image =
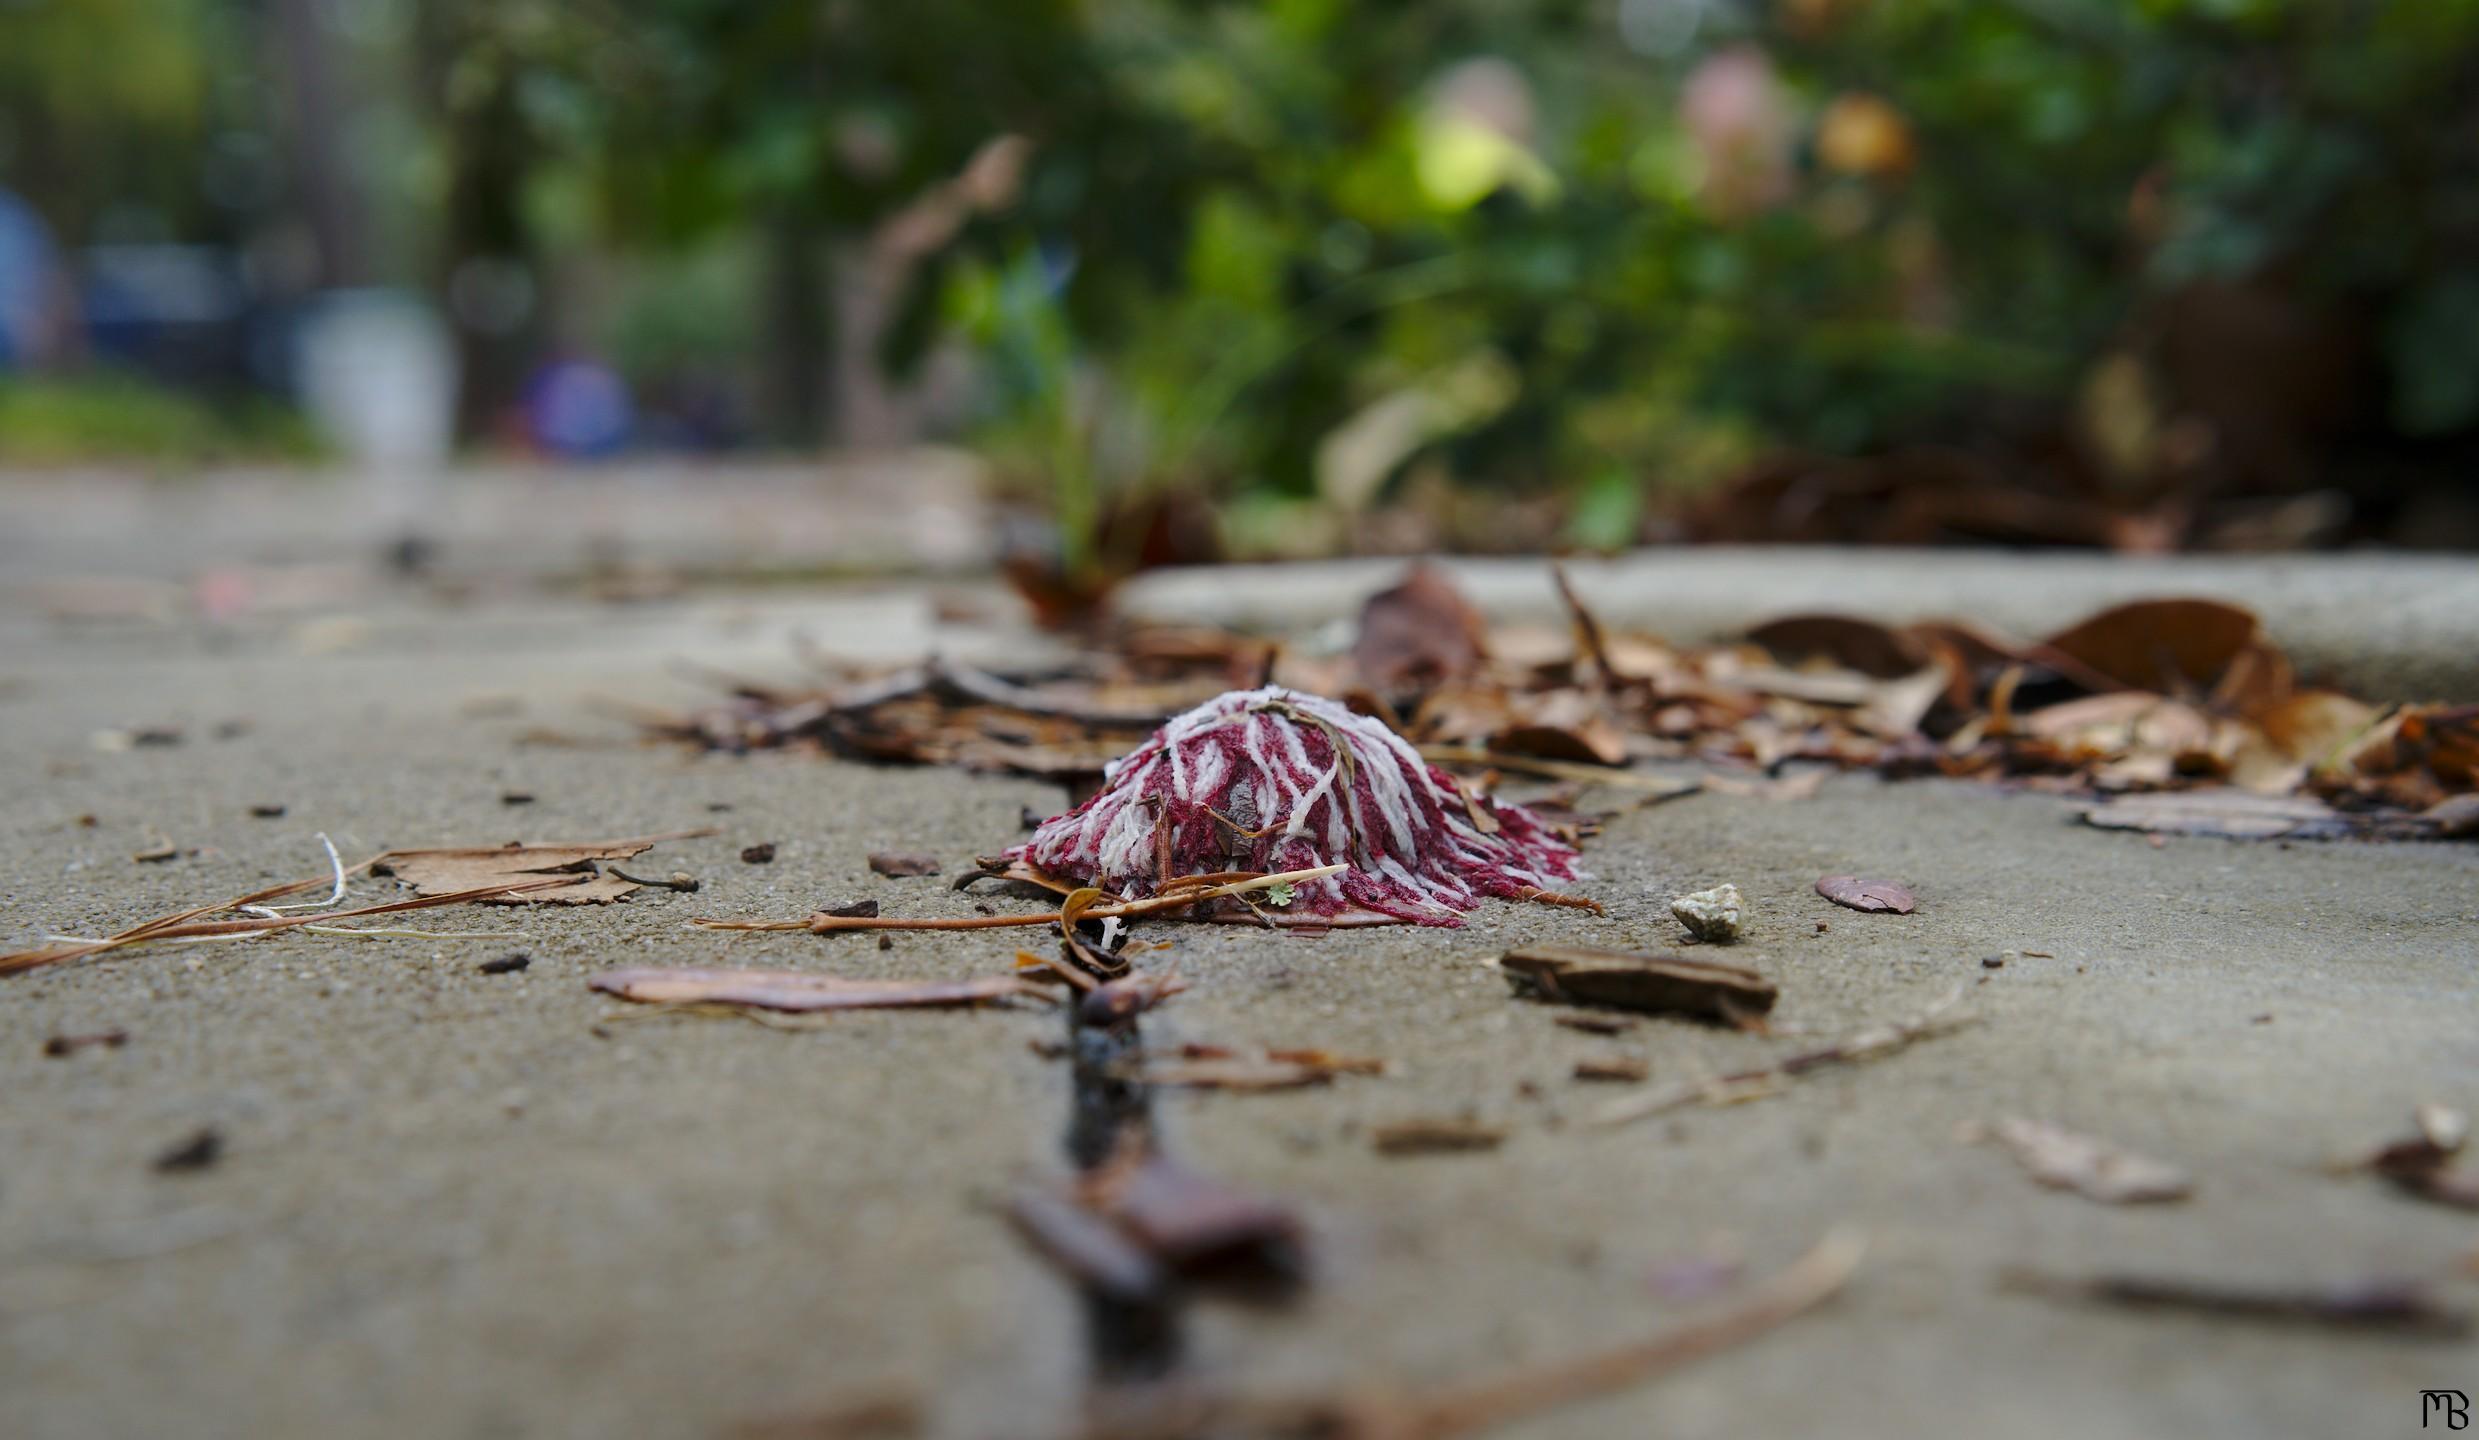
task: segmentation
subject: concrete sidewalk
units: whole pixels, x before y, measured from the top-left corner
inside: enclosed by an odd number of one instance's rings
[[[346,618],[96,625],[7,616],[0,635],[0,938],[101,930],[316,869],[320,830],[346,850],[722,827],[647,856],[706,885],[573,912],[429,911],[423,928],[525,932],[511,939],[368,940],[312,935],[131,954],[0,982],[0,1392],[11,1436],[695,1436],[897,1390],[920,1397],[935,1436],[1022,1440],[1065,1428],[1095,1364],[1076,1293],[1014,1237],[996,1207],[1012,1182],[1062,1171],[1070,1077],[1029,1047],[1059,1034],[1047,1011],[849,1015],[807,1034],[730,1020],[626,1019],[584,979],[613,964],[751,964],[880,976],[983,975],[1011,963],[1005,935],[715,936],[689,915],[783,916],[866,896],[899,913],[969,913],[939,882],[869,874],[869,850],[924,849],[951,861],[1006,844],[1057,792],[1030,781],[643,747],[591,699],[675,702],[698,693],[671,662],[766,663],[798,628],[843,648],[1007,651],[1022,635],[941,621],[928,593],[897,587],[630,606],[396,603]],[[2055,799],[1848,777],[1805,803],[1702,796],[1620,816],[1587,856],[1609,915],[1491,905],[1462,930],[1289,935],[1156,926],[1191,988],[1147,1025],[1151,1041],[1291,1045],[1386,1056],[1394,1072],[1281,1095],[1163,1094],[1157,1111],[1179,1159],[1302,1207],[1316,1236],[1316,1278],[1289,1309],[1200,1304],[1182,1317],[1180,1373],[1253,1390],[1473,1376],[1642,1334],[1689,1312],[1650,1277],[1717,1254],[1764,1273],[1845,1220],[1875,1236],[1873,1259],[1830,1309],[1669,1379],[1504,1429],[1510,1440],[1661,1436],[2259,1437],[2410,1433],[2424,1386],[2471,1388],[2470,1346],[2075,1307],[2005,1292],[2004,1268],[2149,1272],[2271,1285],[2424,1277],[2471,1306],[2469,1217],[2317,1169],[2331,1155],[2400,1133],[2418,1101],[2479,1105],[2479,846],[2165,844],[2077,827]],[[1782,985],[1773,1039],[1655,1021],[1617,1038],[1578,1034],[1510,995],[1487,961],[1515,942],[1674,945],[1667,896],[1726,879],[1751,897],[1750,938],[1729,955]],[[1572,1081],[1577,1060],[1633,1053],[1662,1081],[1748,1066],[1923,1007],[1961,983],[1974,1021],[1869,1067],[1821,1073],[1776,1098],[1603,1132],[1583,1122],[1628,1087]],[[1958,1127],[2008,1114],[2042,1116],[2189,1165],[2199,1189],[2184,1205],[2116,1209],[2041,1188]],[[1511,1132],[1499,1151],[1411,1160],[1373,1154],[1371,1126],[1466,1111]],[[1816,898],[1815,877],[1849,869],[1911,882],[1918,914],[1859,916]],[[228,1143],[205,1172],[159,1175],[149,1162],[204,1125]],[[183,726],[181,744],[105,752],[92,732],[140,723]],[[127,1045],[46,1058],[47,1036],[117,1029]],[[1484,604],[1539,572],[1481,567]],[[198,852],[163,865],[129,859],[160,839]],[[518,948],[531,968],[486,976],[476,963]],[[1617,582],[1577,575],[1617,615]],[[1179,582],[1139,590],[1165,613]]]

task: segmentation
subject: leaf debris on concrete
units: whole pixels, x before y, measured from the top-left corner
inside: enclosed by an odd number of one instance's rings
[[[2024,1117],[2007,1117],[1996,1122],[1991,1131],[2039,1184],[2072,1191],[2106,1204],[2154,1203],[2184,1200],[2193,1194],[2192,1176],[2175,1165],[2136,1153],[2109,1141]]]
[[[1539,945],[1510,950],[1497,963],[1518,991],[1530,991],[1551,1002],[1594,1005],[1685,1016],[1745,1027],[1760,1022],[1776,1003],[1778,988],[1753,969],[1716,962],[1567,945]]]
[[[1027,996],[1041,996],[1043,992],[1013,975],[985,976],[959,980],[863,979],[787,970],[664,968],[647,967],[603,971],[589,978],[590,988],[623,999],[647,1004],[701,1004],[750,1007],[789,1012],[879,1008],[968,1006]]]
[[[693,838],[715,833],[709,828],[609,841],[585,842],[509,843],[501,847],[395,850],[378,857],[371,867],[374,874],[393,874],[423,897],[476,891],[481,904],[599,904],[621,899],[643,885],[601,869],[608,862],[632,859],[666,840]],[[571,884],[545,888],[533,884],[548,877],[574,877]],[[506,887],[503,894],[490,894],[493,885]]]
[[[2470,1329],[2468,1312],[2443,1300],[2430,1286],[2414,1281],[2379,1279],[2332,1286],[2273,1286],[2137,1274],[2063,1276],[2017,1268],[2004,1275],[2005,1288],[2049,1298],[2084,1301],[2134,1309],[2176,1311],[2217,1318],[2449,1338],[2462,1336]]]
[[[1896,882],[1844,874],[1821,877],[1815,884],[1816,893],[1838,905],[1860,912],[1910,914],[1916,909],[1916,897],[1908,888]]]
[[[2342,1170],[2360,1170],[2377,1175],[2408,1194],[2460,1209],[2479,1210],[2479,1170],[2457,1163],[2470,1131],[2464,1112],[2430,1101],[2415,1108],[2413,1135],[2386,1143],[2335,1167]]]
[[[894,878],[905,878],[940,874],[940,862],[933,856],[924,853],[891,851],[872,852],[867,858],[868,867],[879,875]]]

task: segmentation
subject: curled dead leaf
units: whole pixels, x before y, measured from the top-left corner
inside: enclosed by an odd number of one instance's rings
[[[1425,563],[1415,566],[1398,585],[1370,597],[1363,608],[1351,656],[1365,683],[1384,697],[1423,693],[1472,673],[1486,656],[1486,623],[1443,570]]]

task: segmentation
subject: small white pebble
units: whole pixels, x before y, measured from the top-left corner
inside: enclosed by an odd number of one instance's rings
[[[1734,883],[1722,885],[1675,898],[1670,903],[1671,913],[1697,938],[1711,942],[1730,942],[1739,936],[1743,920],[1742,896]]]

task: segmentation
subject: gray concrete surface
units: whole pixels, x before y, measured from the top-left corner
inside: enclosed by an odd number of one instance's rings
[[[849,1015],[811,1034],[723,1019],[621,1020],[583,981],[610,964],[735,962],[867,975],[973,975],[1007,964],[1012,936],[722,937],[686,928],[690,914],[779,915],[869,895],[891,910],[957,913],[941,882],[872,877],[864,854],[895,844],[955,858],[1007,842],[1043,784],[772,757],[706,758],[635,744],[591,697],[672,702],[696,693],[668,660],[760,665],[802,627],[840,649],[1006,646],[1004,629],[951,630],[915,591],[627,606],[392,608],[322,620],[95,624],[0,614],[0,936],[96,931],[315,868],[320,829],[346,849],[722,827],[646,858],[702,875],[706,891],[575,912],[431,911],[426,927],[524,931],[522,939],[372,941],[312,935],[131,954],[0,982],[0,1384],[10,1436],[694,1436],[897,1387],[923,1396],[938,1435],[993,1440],[1053,1434],[1075,1412],[1088,1365],[1074,1294],[993,1212],[1012,1181],[1059,1171],[1069,1075],[1028,1048],[1057,1027],[1044,1012]],[[1395,1073],[1287,1095],[1165,1095],[1166,1141],[1183,1159],[1304,1206],[1317,1238],[1315,1283],[1289,1310],[1202,1304],[1188,1316],[1185,1373],[1249,1388],[1462,1377],[1639,1333],[1685,1312],[1648,1283],[1655,1266],[1722,1246],[1767,1269],[1844,1220],[1875,1236],[1873,1259],[1830,1310],[1673,1378],[1506,1429],[1517,1440],[1628,1436],[2319,1436],[2413,1433],[2421,1388],[2479,1380],[2474,1347],[2082,1309],[2001,1292],[2003,1266],[2147,1270],[2272,1284],[2415,1275],[2472,1304],[2470,1218],[2317,1171],[2328,1155],[2398,1133],[2419,1100],[2479,1104],[2479,848],[2168,842],[2076,828],[2055,799],[1845,778],[1805,803],[1698,797],[1618,818],[1588,857],[1609,916],[1493,905],[1460,932],[1378,931],[1313,938],[1158,927],[1193,988],[1158,1015],[1152,1038],[1317,1046],[1389,1057]],[[1751,897],[1750,938],[1731,955],[1780,981],[1782,1036],[1760,1039],[1665,1023],[1601,1040],[1511,998],[1486,961],[1518,940],[1670,944],[1666,896],[1723,879]],[[1580,1122],[1624,1087],[1572,1083],[1575,1060],[1619,1050],[1649,1058],[1657,1080],[1750,1062],[1925,1005],[1959,981],[1977,1018],[1956,1034],[1768,1100],[1604,1133]],[[2184,1206],[2115,1210],[2038,1187],[1957,1127],[2012,1112],[2090,1129],[2193,1167],[2200,1189]],[[1513,1132],[1499,1152],[1411,1160],[1372,1154],[1369,1126],[1466,1109]],[[1816,875],[1854,868],[1916,885],[1917,915],[1860,916],[1814,897]],[[230,1142],[210,1171],[160,1176],[150,1159],[205,1123]],[[182,745],[101,752],[91,733],[144,722],[185,725]],[[46,1036],[116,1027],[128,1046],[46,1059]],[[158,837],[201,852],[160,866],[128,859]],[[515,947],[534,957],[521,975],[473,968]],[[770,867],[735,858],[761,839],[782,847]]]
[[[2050,634],[2094,611],[2131,599],[2195,594],[2250,606],[2308,676],[2385,699],[2479,700],[2479,558],[2385,553],[2136,557],[2073,552],[1732,547],[1650,549],[1569,563],[1571,579],[1606,621],[1692,643],[1733,638],[1765,620],[1795,613],[1830,610],[1894,622],[1961,616],[2028,639]],[[1127,592],[1124,608],[1140,616],[1300,631],[1352,614],[1363,598],[1399,578],[1405,561],[1362,559],[1311,564],[1162,572],[1140,578]],[[1529,559],[1466,559],[1445,562],[1482,611],[1500,620],[1558,621],[1564,615],[1544,566]]]

